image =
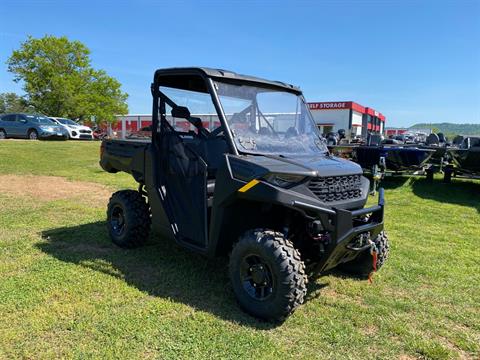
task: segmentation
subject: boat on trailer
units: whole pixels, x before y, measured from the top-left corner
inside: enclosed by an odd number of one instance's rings
[[[381,179],[387,174],[413,174],[426,173],[432,177],[434,172],[429,172],[429,161],[436,151],[435,149],[422,148],[418,146],[407,146],[382,144],[378,145],[365,145],[343,144],[337,145],[329,146],[330,152],[337,156],[349,159],[357,163],[363,168],[365,172],[370,174],[372,178],[372,185],[371,192],[374,194]]]
[[[447,149],[450,161],[450,165],[445,168],[445,180],[449,182],[452,174],[461,176],[474,177],[480,177],[480,136],[465,136],[459,147],[452,147]]]
[[[424,149],[417,147],[408,147],[383,145],[381,146],[360,146],[354,150],[354,161],[357,161],[363,168],[370,168],[376,164],[380,165],[385,164],[385,171],[400,172],[413,172],[424,169],[429,160],[435,152],[435,150],[429,149]]]
[[[409,146],[387,145],[372,146],[366,145],[355,145],[349,144],[347,145],[339,145],[329,146],[330,151],[337,156],[347,158],[359,164],[363,168],[369,170],[375,166],[379,166],[384,167],[386,171],[399,172],[412,172],[422,170],[436,151],[432,149]]]

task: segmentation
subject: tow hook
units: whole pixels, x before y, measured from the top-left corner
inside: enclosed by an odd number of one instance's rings
[[[368,240],[370,247],[370,253],[372,256],[372,265],[373,270],[369,273],[368,278],[369,283],[372,284],[373,282],[373,273],[377,271],[377,262],[378,250],[376,244],[370,239]]]
[[[308,233],[310,237],[316,240],[319,240],[322,236],[322,234],[324,231],[325,230],[320,220],[313,220],[315,221],[311,221],[308,225]]]
[[[346,245],[346,248],[352,251],[361,252],[371,249],[372,245],[371,244],[371,239],[370,232],[366,232],[358,236],[357,240],[355,243]]]

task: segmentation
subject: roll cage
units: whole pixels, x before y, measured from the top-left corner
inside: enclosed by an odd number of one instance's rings
[[[179,106],[160,90],[161,85],[179,89],[201,92],[209,94],[220,122],[220,127],[223,131],[231,154],[238,155],[239,152],[235,144],[231,130],[227,121],[226,116],[219,98],[214,80],[219,80],[230,83],[265,87],[273,90],[286,91],[302,97],[302,94],[299,88],[292,85],[277,81],[272,81],[254,77],[242,75],[218,69],[202,68],[172,68],[156,70],[154,77],[154,81],[151,86],[151,90],[153,98],[152,125],[152,145],[157,148],[159,140],[158,133],[167,128],[173,129],[168,122],[166,118],[166,104],[172,108],[172,115],[186,119],[200,131],[202,127],[200,119],[192,117],[187,108]]]

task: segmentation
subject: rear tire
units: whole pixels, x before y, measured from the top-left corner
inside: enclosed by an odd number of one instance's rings
[[[290,241],[286,239],[282,233],[264,229],[249,230],[243,235],[234,247],[230,257],[229,270],[232,286],[239,304],[246,312],[258,318],[273,321],[283,321],[303,303],[307,290],[307,277],[304,264],[299,253]]]
[[[6,132],[2,129],[0,129],[0,140],[3,140],[7,138]]]
[[[115,244],[123,248],[133,248],[141,246],[147,241],[149,235],[151,222],[149,207],[144,198],[138,191],[130,190],[122,190],[113,194],[109,202],[107,212],[107,221],[110,237]]]
[[[368,276],[373,270],[373,263],[372,256],[369,249],[358,255],[355,259],[346,263],[340,265],[339,268],[343,271],[362,278],[368,277]],[[389,255],[389,242],[388,237],[385,231],[381,231],[374,240],[371,240],[375,243],[378,252],[377,257],[376,267],[377,271],[383,266],[387,259]]]
[[[28,137],[28,139],[33,140],[38,140],[38,134],[36,130],[33,129],[29,131],[27,135]]]

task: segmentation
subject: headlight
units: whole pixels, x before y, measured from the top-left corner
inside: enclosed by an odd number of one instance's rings
[[[53,132],[55,131],[53,127],[51,126],[40,126],[40,129],[47,132]]]
[[[306,177],[302,175],[288,174],[276,173],[272,173],[265,176],[264,180],[272,184],[283,188],[287,188],[303,181]]]

